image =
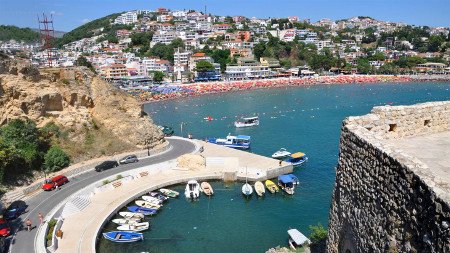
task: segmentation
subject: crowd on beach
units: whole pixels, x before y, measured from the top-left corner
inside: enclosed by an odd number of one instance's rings
[[[293,86],[308,86],[324,84],[348,84],[361,83],[359,84],[370,83],[399,82],[406,82],[413,81],[412,77],[404,76],[372,75],[340,75],[338,76],[301,77],[289,78],[264,79],[237,81],[205,82],[179,85],[168,85],[159,87],[158,91],[151,91],[140,92],[138,95],[142,102],[147,102],[186,97],[225,92],[266,88]]]

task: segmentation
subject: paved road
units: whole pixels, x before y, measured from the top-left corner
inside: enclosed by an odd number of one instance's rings
[[[46,192],[42,192],[27,201],[28,209],[27,207],[28,212],[23,215],[13,222],[13,226],[17,231],[13,240],[11,241],[10,252],[15,253],[29,253],[34,252],[34,239],[38,228],[34,228],[31,232],[26,231],[26,228],[23,224],[26,219],[29,218],[33,221],[33,227],[39,224],[38,213],[40,212],[45,216],[59,203],[67,199],[70,195],[83,188],[95,182],[112,175],[120,172],[129,170],[144,166],[163,162],[174,159],[180,155],[193,152],[195,149],[195,145],[189,141],[177,139],[168,139],[173,148],[169,151],[160,155],[142,160],[134,164],[122,165],[116,168],[104,171],[99,173],[94,171],[88,172],[70,179],[69,183],[61,187],[59,191]]]

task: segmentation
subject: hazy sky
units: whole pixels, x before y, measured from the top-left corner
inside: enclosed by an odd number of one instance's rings
[[[113,13],[129,10],[140,9],[153,10],[159,7],[164,7],[172,9],[190,9],[203,10],[206,4],[207,12],[220,15],[243,15],[249,17],[277,17],[298,16],[302,19],[307,18],[316,21],[322,18],[340,19],[355,16],[369,16],[383,20],[404,22],[417,25],[442,26],[450,27],[450,0],[316,0],[190,0],[135,0],[131,1],[123,0],[0,0],[0,24],[16,25],[20,27],[38,27],[37,15],[42,12],[54,14],[54,30],[69,31],[81,25],[85,22]]]

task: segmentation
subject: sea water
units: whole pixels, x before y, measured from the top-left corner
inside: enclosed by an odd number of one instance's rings
[[[290,228],[296,228],[309,236],[309,225],[321,224],[327,227],[328,213],[330,206],[339,149],[339,138],[342,122],[346,117],[367,114],[374,106],[391,105],[407,105],[424,102],[450,100],[450,83],[435,83],[365,84],[331,85],[277,88],[219,94],[147,104],[145,108],[156,124],[172,126],[178,135],[186,136],[190,133],[196,138],[203,139],[209,137],[225,137],[228,133],[250,135],[252,139],[252,152],[265,156],[269,156],[280,148],[285,148],[291,152],[301,151],[307,154],[309,161],[294,170],[300,181],[300,185],[293,196],[281,194],[267,194],[263,199],[254,196],[250,199],[244,199],[240,191],[242,183],[225,184],[220,181],[212,184],[216,194],[211,198],[202,196],[199,201],[189,202],[182,195],[177,199],[171,199],[156,216],[150,219],[151,230],[144,232],[145,241],[128,244],[116,244],[100,238],[98,249],[99,253],[130,252],[264,252],[269,248],[279,245],[286,246],[288,236],[286,231]],[[232,123],[240,117],[259,115],[260,125],[256,127],[236,129]],[[184,191],[184,186],[175,186],[174,190]],[[104,229],[113,230],[115,225],[110,224]],[[204,120],[209,116],[213,117],[212,121]]]

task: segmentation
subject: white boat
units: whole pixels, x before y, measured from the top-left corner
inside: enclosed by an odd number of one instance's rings
[[[199,183],[195,180],[189,180],[187,184],[185,190],[185,194],[186,198],[196,199],[197,198],[200,196],[200,187]]]
[[[162,187],[159,191],[166,196],[169,197],[173,198],[178,197],[179,193],[179,192],[172,190],[163,188]]]
[[[291,155],[292,154],[285,149],[286,148],[282,148],[276,152],[273,155],[272,153],[272,158],[279,159],[287,157]]]
[[[235,122],[234,123],[235,127],[240,128],[245,127],[258,126],[259,124],[259,117],[255,116],[257,117],[244,117],[239,120]]]
[[[161,205],[149,202],[142,200],[137,200],[135,201],[136,205],[137,205],[141,207],[154,209],[158,209],[162,206]]]
[[[245,149],[250,149],[251,143],[251,137],[246,135],[241,135],[233,136],[229,134],[226,138],[211,138],[207,139],[207,142],[232,148],[238,149],[242,149],[247,150]]]
[[[255,192],[256,192],[258,196],[263,196],[265,193],[265,188],[262,182],[258,181],[254,183]]]
[[[302,247],[306,244],[310,244],[311,242],[306,236],[302,234],[299,230],[295,229],[290,229],[287,231],[290,237],[289,240],[289,244],[291,249],[295,251],[296,249],[296,247]]]
[[[149,222],[141,222],[143,223],[125,224],[117,227],[117,230],[124,231],[129,231],[138,232],[143,231],[149,229]]]
[[[242,187],[242,193],[247,196],[251,195],[253,193],[253,189],[251,185],[247,183],[245,183]]]
[[[214,194],[214,192],[212,186],[207,182],[203,182],[201,183],[201,187],[202,191],[206,194],[204,195],[210,196]]]
[[[162,203],[163,201],[157,198],[145,195],[141,197],[144,201],[150,202],[150,203],[158,205],[162,205]]]
[[[119,215],[126,219],[131,219],[140,220],[144,218],[145,217],[144,214],[139,213],[127,212],[119,212]]]
[[[119,219],[113,219],[112,222],[119,225],[131,224],[135,224],[139,223],[140,219],[139,220],[133,219],[117,218]]]

